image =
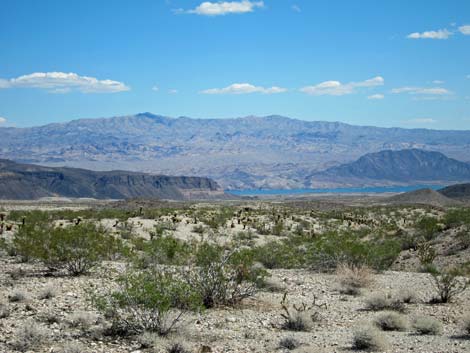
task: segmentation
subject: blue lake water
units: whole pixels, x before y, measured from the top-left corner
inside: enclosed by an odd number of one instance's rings
[[[395,186],[373,187],[342,188],[333,188],[311,189],[258,189],[236,190],[227,190],[228,193],[240,196],[250,196],[273,195],[282,195],[305,194],[319,194],[334,193],[338,194],[357,193],[379,193],[390,192],[395,193],[412,191],[424,188],[428,188],[436,190],[444,187],[446,185],[413,185],[409,186]]]

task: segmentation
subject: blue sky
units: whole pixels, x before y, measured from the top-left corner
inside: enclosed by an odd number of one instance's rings
[[[186,0],[108,0],[0,0],[0,126],[31,126],[80,118],[107,117],[148,111],[173,117],[218,118],[278,114],[308,120],[340,121],[354,124],[442,129],[470,129],[470,0],[321,1],[282,0],[209,2]]]

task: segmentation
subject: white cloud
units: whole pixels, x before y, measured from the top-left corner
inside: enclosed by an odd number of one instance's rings
[[[445,82],[441,80],[435,80],[431,82],[434,84],[444,84]]]
[[[235,83],[223,88],[214,88],[201,91],[200,93],[205,94],[245,94],[256,93],[271,94],[282,93],[287,91],[287,89],[280,87],[275,86],[264,88],[266,87],[257,86],[247,83]]]
[[[152,89],[154,91],[159,91],[159,87],[157,86],[153,86]]]
[[[415,118],[417,119],[412,119],[405,122],[412,124],[433,124],[437,122],[435,119],[429,118]]]
[[[466,78],[469,79],[470,79],[470,75],[467,75]]]
[[[446,29],[439,29],[441,30],[433,31],[415,32],[408,35],[407,38],[412,39],[448,39],[452,34],[453,36],[453,32],[451,32]]]
[[[396,88],[391,90],[391,92],[395,94],[406,93],[414,95],[440,95],[438,96],[452,94],[452,92],[444,88],[438,87],[427,88],[417,87],[402,87],[400,88]]]
[[[374,95],[369,95],[367,98],[367,99],[372,100],[380,100],[384,99],[385,96],[382,94],[372,94]]]
[[[460,32],[465,35],[470,35],[470,25],[462,25],[464,26],[460,26],[459,29]]]
[[[300,12],[299,13],[301,12],[301,8],[297,5],[295,4],[291,6],[292,10],[296,12]]]
[[[5,124],[7,121],[7,119],[3,117],[0,117],[0,125],[3,124]]]
[[[338,96],[350,94],[355,93],[355,88],[366,87],[371,87],[380,86],[384,84],[384,79],[380,76],[378,76],[364,81],[356,82],[352,82],[344,84],[338,81],[327,81],[317,84],[318,85],[307,86],[300,89],[301,92],[311,95],[329,95]]]
[[[229,14],[237,14],[253,12],[256,8],[260,8],[264,7],[264,1],[254,1],[244,0],[242,1],[230,1],[208,2],[210,1],[203,2],[194,9],[185,11],[180,9],[175,12],[180,13],[187,13],[208,16],[217,16]]]
[[[66,93],[75,90],[84,93],[111,93],[131,90],[130,88],[121,82],[107,79],[103,80],[99,80],[93,77],[81,76],[75,73],[53,72],[37,72],[31,74],[20,76],[16,78],[6,79],[0,79],[0,88],[32,88],[45,89],[52,93]]]
[[[178,92],[178,90],[176,89],[169,89],[168,92],[170,94],[177,94]]]

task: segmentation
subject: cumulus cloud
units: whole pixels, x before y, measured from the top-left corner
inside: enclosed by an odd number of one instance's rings
[[[470,35],[470,25],[462,25],[464,26],[460,26],[459,29],[460,32],[465,35]]]
[[[378,76],[364,81],[356,82],[352,82],[345,84],[338,81],[327,81],[317,84],[318,85],[307,86],[300,89],[301,92],[311,95],[329,95],[338,96],[350,94],[355,93],[357,88],[366,87],[371,87],[380,86],[384,84],[384,79],[380,76]]]
[[[270,87],[264,88],[266,87],[257,86],[247,83],[235,83],[223,88],[214,88],[201,91],[200,93],[205,94],[245,94],[256,93],[271,94],[282,93],[287,91],[287,89],[280,87],[276,86]]]
[[[295,4],[291,6],[292,10],[296,12],[300,12],[299,13],[301,12],[301,8],[297,5]]]
[[[230,1],[208,2],[210,1],[203,2],[195,8],[190,10],[184,10],[180,9],[175,12],[179,13],[187,13],[208,16],[218,16],[230,14],[239,14],[253,12],[257,8],[261,8],[265,5],[263,1],[254,1],[245,0],[241,1]]]
[[[169,89],[168,92],[170,94],[177,94],[178,92],[178,90],[176,89]]]
[[[72,91],[78,91],[84,93],[112,93],[124,91],[128,91],[130,88],[121,82],[107,79],[103,80],[98,80],[97,78],[85,76],[80,76],[75,73],[53,72],[38,72],[21,76],[16,78],[6,79],[0,79],[0,88],[32,88],[45,89],[53,93],[66,93]]]
[[[431,31],[418,32],[410,33],[407,37],[407,38],[412,39],[447,39],[454,34],[446,29],[439,29],[441,30]]]
[[[0,117],[0,125],[3,124],[5,124],[7,121],[7,119],[3,117]]]
[[[367,99],[372,100],[380,100],[384,99],[384,95],[382,94],[372,94],[374,95],[369,95],[367,98]]]
[[[452,94],[452,92],[444,88],[440,87],[425,88],[419,87],[399,87],[401,88],[396,88],[391,90],[391,92],[395,94],[406,93],[414,95],[440,95],[438,96]]]

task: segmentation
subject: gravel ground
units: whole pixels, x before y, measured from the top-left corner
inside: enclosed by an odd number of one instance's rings
[[[430,305],[426,303],[433,295],[433,286],[428,274],[391,271],[375,275],[373,284],[358,296],[350,296],[339,293],[337,276],[333,274],[319,274],[301,270],[271,270],[272,280],[287,291],[289,304],[311,303],[315,299],[317,304],[325,303],[327,307],[317,307],[320,319],[309,332],[290,332],[282,329],[281,302],[284,291],[258,293],[256,297],[245,301],[240,307],[212,309],[197,315],[188,315],[178,331],[165,338],[157,338],[154,348],[143,348],[136,338],[112,338],[103,336],[101,331],[106,322],[87,305],[86,289],[103,285],[103,269],[82,277],[45,277],[38,265],[17,263],[13,258],[0,258],[0,303],[10,311],[9,316],[0,319],[0,352],[10,353],[17,352],[12,346],[18,339],[20,330],[30,322],[45,332],[40,346],[31,351],[36,353],[55,352],[67,353],[86,352],[118,353],[125,352],[166,352],[166,348],[173,342],[183,343],[191,352],[283,352],[279,345],[281,338],[292,337],[301,344],[294,352],[344,352],[351,351],[353,331],[362,325],[370,324],[379,313],[364,310],[366,298],[373,293],[381,292],[397,295],[411,289],[417,297],[417,303],[406,305],[404,316],[409,323],[414,317],[424,315],[438,319],[443,325],[443,334],[435,336],[423,336],[415,334],[411,328],[401,332],[382,332],[389,344],[388,352],[470,352],[470,339],[462,336],[461,323],[463,315],[470,312],[470,289],[463,293],[451,304]],[[85,329],[69,324],[73,318],[81,315],[89,321]],[[55,296],[50,299],[39,299],[40,294],[49,286],[55,287]],[[13,302],[8,298],[19,291],[25,295],[24,301]],[[107,267],[115,267],[119,264],[106,264]]]

